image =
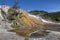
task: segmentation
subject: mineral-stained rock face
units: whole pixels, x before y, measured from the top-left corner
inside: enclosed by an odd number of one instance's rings
[[[41,20],[39,20],[33,17],[29,16],[29,13],[25,11],[22,10],[16,10],[18,14],[16,18],[20,23],[23,23],[23,25],[25,25],[31,27],[37,26],[37,25],[40,26],[40,25],[43,25],[43,22]],[[10,14],[10,13],[13,14],[14,13],[15,14],[13,11],[15,11],[11,8],[8,10],[8,13]],[[11,11],[12,10],[12,11]]]
[[[1,8],[3,12],[4,10],[5,14],[3,14],[4,16],[6,14],[6,17],[9,16],[11,16],[9,18],[13,17],[16,21],[17,23],[18,21],[19,25],[23,25],[21,27],[22,29],[20,29],[16,32],[18,32],[18,31],[22,33],[22,32],[25,33],[29,34],[30,33],[39,29],[39,31],[42,27],[43,28],[44,23],[42,21],[30,16],[29,17],[29,13],[25,11],[21,10],[17,10],[13,11],[15,10],[11,7],[8,6],[6,7],[7,6]],[[2,15],[2,11],[1,13]],[[17,12],[17,16],[16,14]],[[12,13],[12,17],[11,15]],[[6,9],[7,9],[7,10],[6,11]],[[24,28],[22,28],[22,27],[23,27]],[[23,31],[20,31],[21,30]],[[29,33],[29,31],[30,31],[30,32]],[[2,17],[3,17],[3,16],[2,16]],[[5,18],[5,19],[6,19],[6,18]]]
[[[8,13],[11,13],[11,14],[16,14],[17,16],[14,17],[16,21],[17,20],[20,23],[20,25],[22,25],[29,28],[29,27],[39,27],[39,28],[42,28],[42,25],[44,25],[44,23],[41,20],[39,20],[33,17],[29,16],[29,13],[25,11],[22,10],[16,10],[16,12],[15,13],[13,12],[14,10],[11,8],[8,10]],[[13,11],[11,11],[12,9]],[[10,11],[9,10],[10,10]],[[18,15],[17,15],[18,14]]]
[[[34,18],[36,17],[29,16],[31,15],[27,12],[22,10],[16,10],[16,11],[18,15],[14,17],[20,24],[21,25],[23,25],[20,27],[24,27],[23,26],[28,28],[32,28],[33,30],[33,28],[38,29],[43,28],[43,26],[48,29],[49,29],[50,26],[51,29],[49,30],[52,30],[52,26],[53,27],[57,28],[56,29],[59,29],[60,29],[60,27],[59,28],[56,27],[59,26],[60,26],[60,24],[55,26],[53,25],[55,24],[50,24],[46,23],[48,24],[45,23],[41,20]],[[2,7],[4,6],[0,6],[0,7],[6,14],[6,16],[10,15],[12,13],[14,13],[15,15],[13,8],[8,6]],[[0,9],[0,16],[3,20],[2,14],[3,15]],[[11,18],[13,16],[9,17]],[[5,14],[4,15],[5,17]]]
[[[2,9],[4,11],[4,13],[6,13],[7,16],[8,16],[13,13],[13,15],[12,15],[16,22],[18,22],[19,25],[23,25],[21,27],[17,29],[14,29],[12,31],[16,32],[16,33],[13,33],[13,32],[8,32],[9,29],[12,29],[10,26],[11,23],[8,23],[7,21],[2,21],[2,19],[3,18],[1,14],[1,10],[0,10],[0,40],[24,40],[24,38],[19,36],[17,34],[20,34],[24,36],[28,36],[28,34],[29,34],[37,30],[37,31],[40,30],[41,28],[45,27],[46,29],[49,29],[50,26],[51,26],[51,29],[50,30],[54,29],[52,27],[57,27],[57,26],[54,26],[53,24],[46,24],[46,23],[44,23],[42,20],[37,19],[35,17],[30,16],[30,14],[29,13],[22,10],[15,10],[15,12],[13,12],[14,11],[13,8],[10,7],[8,6],[2,7]],[[52,34],[51,35],[49,35],[46,37],[45,38],[39,38],[39,40],[41,39],[41,40],[45,40],[46,39],[46,40],[58,40],[56,36]],[[58,36],[58,38],[60,39],[60,36]],[[34,40],[36,40],[36,38],[35,39],[33,38]],[[58,27],[60,27],[60,25]],[[46,28],[47,26],[48,28]],[[5,14],[2,14],[5,15]],[[16,33],[18,33],[16,34]],[[0,7],[1,8],[1,7]],[[12,10],[11,9],[12,9]],[[11,10],[11,11],[10,11]],[[17,13],[17,14],[16,14]],[[11,16],[10,16],[11,17]],[[56,29],[56,28],[55,28]],[[58,28],[57,28],[58,29]],[[31,40],[31,39],[30,40]]]
[[[28,13],[24,11],[19,11],[18,20],[25,24],[26,26],[33,27],[41,27],[42,24],[43,26],[43,22],[42,21],[35,18],[28,15],[30,13]]]

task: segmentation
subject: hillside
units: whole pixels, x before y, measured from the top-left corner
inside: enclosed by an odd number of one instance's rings
[[[29,12],[30,14],[35,15],[40,15],[40,16],[48,13],[48,12],[41,10],[33,10]]]
[[[41,15],[43,19],[44,17],[44,19],[49,20],[55,22],[60,22],[60,12],[49,12],[51,13],[44,11],[35,10],[31,11],[28,13],[39,16],[41,17]]]
[[[60,22],[60,12],[52,12],[48,14],[45,14],[44,16],[45,18],[51,20],[51,21]]]

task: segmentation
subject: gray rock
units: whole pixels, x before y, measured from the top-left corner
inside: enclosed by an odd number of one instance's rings
[[[1,31],[0,36],[0,40],[24,40],[24,38],[20,36],[15,33],[11,32],[4,32],[2,33]]]
[[[50,33],[48,36],[42,37],[37,37],[27,38],[30,40],[59,40],[54,34]]]

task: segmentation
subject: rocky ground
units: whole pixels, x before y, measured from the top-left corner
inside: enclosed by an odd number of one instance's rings
[[[20,36],[13,32],[8,32],[9,29],[11,29],[10,24],[8,22],[0,20],[0,40],[24,40],[24,38]]]
[[[15,33],[6,31],[7,30],[1,29],[0,30],[0,40],[24,40],[24,38],[20,36]]]

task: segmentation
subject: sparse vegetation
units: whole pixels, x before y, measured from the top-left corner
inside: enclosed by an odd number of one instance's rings
[[[13,23],[11,25],[12,28],[16,28],[16,29],[20,27],[16,22],[17,21],[13,21]]]

